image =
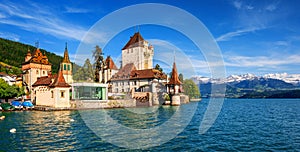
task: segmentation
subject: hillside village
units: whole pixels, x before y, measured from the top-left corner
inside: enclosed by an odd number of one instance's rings
[[[67,108],[100,108],[123,107],[148,106],[163,104],[179,105],[183,103],[188,103],[189,97],[183,94],[182,82],[179,79],[175,61],[173,64],[172,75],[169,77],[161,70],[153,68],[153,64],[154,46],[150,45],[142,36],[139,32],[136,32],[122,48],[122,63],[119,69],[109,55],[101,64],[98,78],[98,82],[94,82],[82,81],[78,82],[73,79],[74,72],[73,65],[70,61],[67,44],[65,47],[64,56],[57,74],[52,74],[52,65],[46,55],[37,48],[33,51],[28,49],[27,53],[24,57],[24,61],[22,64],[22,73],[21,77],[11,77],[7,74],[1,73],[1,78],[11,85],[16,84],[24,87],[25,96],[21,100],[29,100],[38,107]]]

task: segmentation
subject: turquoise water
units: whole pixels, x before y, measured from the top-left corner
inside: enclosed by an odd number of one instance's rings
[[[185,115],[189,115],[191,107],[198,107],[191,121],[183,131],[174,138],[158,146],[148,148],[143,150],[158,151],[256,151],[263,151],[267,150],[274,151],[300,151],[300,99],[226,99],[223,105],[222,110],[212,127],[204,134],[198,134],[200,124],[208,103],[208,99],[204,99],[200,102],[193,102],[181,106],[186,110]],[[126,151],[126,149],[112,144],[101,138],[86,125],[86,121],[83,120],[82,113],[88,114],[98,112],[94,110],[79,111],[56,111],[52,112],[30,111],[0,112],[0,115],[6,115],[6,120],[0,120],[0,151],[101,151]],[[154,112],[145,114],[138,114],[125,109],[116,109],[102,110],[119,123],[129,128],[140,129],[145,129],[159,126],[172,117],[179,108],[163,106],[157,109]],[[10,128],[15,128],[17,133],[10,133]],[[92,118],[95,123],[98,119],[94,117]],[[173,124],[180,127],[180,122]],[[99,129],[110,129],[99,126]],[[89,117],[84,117],[84,119],[89,119]]]

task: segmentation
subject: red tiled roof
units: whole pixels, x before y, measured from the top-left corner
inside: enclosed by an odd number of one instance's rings
[[[111,80],[124,80],[128,79],[129,81],[131,71],[136,70],[136,68],[133,63],[128,63],[130,64],[127,64],[119,70],[116,74],[112,76]]]
[[[32,86],[48,86],[52,83],[52,79],[54,79],[58,76],[56,75],[49,75],[51,76],[47,76],[39,77],[37,80]]]
[[[127,43],[122,49],[122,50],[130,48],[134,46],[139,46],[141,43],[138,42],[145,41],[144,39],[139,32],[137,32],[131,37],[130,38],[130,39]]]
[[[47,65],[51,65],[51,64],[48,60],[47,56],[42,54],[42,53],[39,49],[38,47],[34,54],[29,61],[22,63],[24,64],[31,63],[35,63]]]
[[[168,84],[178,85],[182,84],[180,80],[179,79],[177,70],[175,61],[173,64],[172,74]]]
[[[165,74],[158,70],[154,69],[146,69],[142,70],[134,70],[131,72],[130,79],[156,79],[154,78],[159,79],[165,79],[168,77]]]
[[[53,83],[48,86],[53,87],[71,87],[67,82],[66,84],[65,78],[64,80],[63,74],[61,70],[59,70],[58,75],[55,79]]]
[[[106,66],[107,64],[107,69],[119,70],[118,69],[117,67],[110,56],[108,56],[105,61]]]

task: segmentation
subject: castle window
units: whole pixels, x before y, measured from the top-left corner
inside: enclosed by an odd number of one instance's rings
[[[133,53],[133,49],[131,49],[131,53]]]
[[[64,70],[67,70],[66,65],[65,63],[64,66]]]
[[[45,75],[45,71],[43,71],[43,75]]]
[[[55,97],[54,96],[54,92],[52,90],[51,92],[51,98]]]
[[[39,74],[39,70],[36,70],[36,74]]]
[[[61,91],[60,90],[61,96],[59,97],[64,98],[65,94],[64,96],[65,91]]]
[[[70,65],[66,66],[69,68],[66,70],[70,71]]]

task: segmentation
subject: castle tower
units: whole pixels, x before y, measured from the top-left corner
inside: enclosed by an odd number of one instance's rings
[[[172,74],[170,79],[166,86],[167,86],[167,91],[171,98],[171,105],[178,106],[176,105],[180,105],[180,97],[179,93],[181,93],[182,89],[182,83],[179,79],[179,78],[176,65],[175,61],[174,61],[172,70]]]
[[[130,39],[124,47],[123,46],[122,53],[122,63],[121,68],[123,67],[127,64],[133,63],[137,69],[137,70],[152,69],[153,67],[153,61],[154,49],[152,45],[149,45],[147,41],[146,42],[142,36],[141,36],[140,32],[136,32]]]
[[[72,68],[72,63],[70,61],[67,47],[67,43],[66,42],[66,46],[65,48],[63,62],[62,60],[61,66],[62,72],[65,80],[68,84],[72,84],[73,83]]]
[[[30,51],[29,48],[25,58],[25,62],[29,61],[30,60],[32,56]]]
[[[48,76],[49,73],[51,73],[51,63],[49,63],[47,56],[42,53],[38,47],[35,52],[32,55],[29,50],[26,56],[25,57],[25,62],[23,63],[22,64],[23,78],[23,82],[25,85],[26,89],[26,93],[28,93],[32,91],[32,84],[36,82],[39,77]]]

